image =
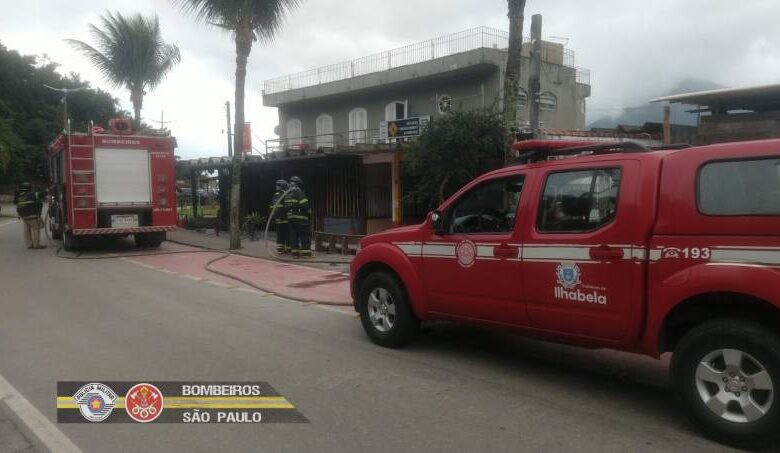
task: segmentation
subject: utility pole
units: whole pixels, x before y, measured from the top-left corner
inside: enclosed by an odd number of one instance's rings
[[[671,109],[669,104],[664,106],[663,115],[663,144],[671,144],[671,127],[670,123]]]
[[[226,135],[227,133],[228,151],[228,157],[233,157],[233,147],[231,131],[231,123],[230,102],[226,100],[225,107],[226,105],[227,124]]]
[[[164,111],[161,111],[161,119],[159,120],[148,120],[151,122],[159,124],[159,128],[161,129],[165,129],[165,125],[174,122],[172,121],[165,121],[164,118]]]
[[[538,14],[532,16],[531,27],[531,37],[530,68],[528,87],[530,104],[529,113],[530,126],[534,139],[540,138],[539,123],[539,106],[541,91],[540,81],[541,71],[541,64],[542,42],[541,38],[542,22],[542,16]]]

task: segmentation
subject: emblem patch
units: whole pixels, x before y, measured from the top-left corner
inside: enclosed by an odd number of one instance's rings
[[[457,260],[460,265],[465,268],[471,267],[474,263],[476,259],[477,253],[477,247],[472,241],[468,240],[464,240],[457,245],[455,252]]]
[[[91,422],[100,422],[108,418],[115,406],[118,395],[109,387],[100,383],[90,383],[81,387],[72,397],[76,402],[83,417]]]
[[[164,404],[163,395],[157,387],[151,384],[145,383],[135,385],[128,390],[125,399],[125,409],[129,417],[137,422],[146,423],[151,422],[158,418],[162,412]]]
[[[557,266],[556,273],[557,281],[559,285],[566,289],[573,289],[581,283],[581,273],[580,269],[576,263],[562,263]]]

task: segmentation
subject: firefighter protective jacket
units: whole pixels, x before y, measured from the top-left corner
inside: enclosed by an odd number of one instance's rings
[[[15,194],[17,212],[18,216],[25,220],[37,219],[41,217],[43,193],[31,191],[22,191]]]
[[[285,204],[285,202],[289,195],[283,201],[281,198],[285,191],[276,191],[273,196],[272,201],[270,205],[270,212],[273,212],[273,217],[276,225],[283,224],[288,224],[287,214],[287,210]]]
[[[286,209],[287,217],[290,223],[308,224],[311,220],[311,212],[308,199],[305,193],[302,189],[296,187],[290,191],[284,201],[284,205]]]

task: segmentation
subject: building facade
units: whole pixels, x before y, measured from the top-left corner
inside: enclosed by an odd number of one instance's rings
[[[485,27],[473,29],[350,61],[265,81],[263,93],[263,105],[278,108],[279,115],[278,140],[270,142],[272,151],[287,149],[339,149],[381,144],[380,123],[384,121],[418,117],[434,118],[454,110],[488,109],[501,112],[503,105],[503,73],[506,65],[508,33]],[[544,41],[543,45],[540,102],[540,120],[544,128],[580,130],[585,127],[586,98],[590,96],[589,71],[574,67],[574,53],[561,44]],[[521,94],[518,99],[520,127],[527,123],[529,113],[526,83],[521,83]],[[523,50],[521,77],[527,80],[530,64],[528,54],[530,46],[526,44]]]

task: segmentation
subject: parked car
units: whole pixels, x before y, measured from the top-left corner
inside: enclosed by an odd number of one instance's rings
[[[778,438],[780,423],[780,139],[654,151],[631,143],[589,146],[527,154],[530,162],[493,171],[469,183],[428,216],[423,224],[399,228],[364,238],[350,269],[354,306],[370,339],[379,345],[398,348],[412,339],[422,320],[444,319],[504,328],[543,339],[589,347],[618,349],[658,357],[665,352],[673,352],[670,369],[672,385],[687,414],[706,434],[729,444],[752,445]]]

